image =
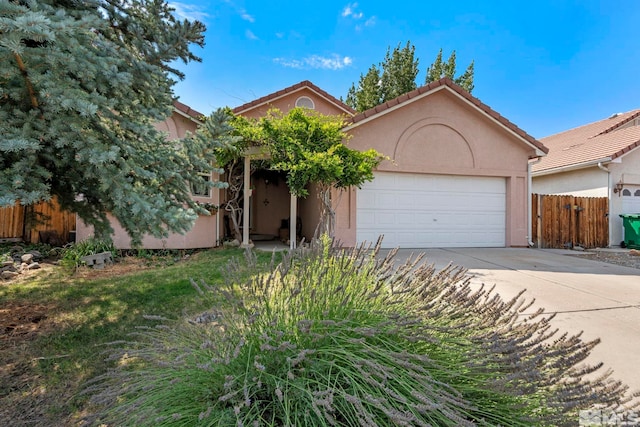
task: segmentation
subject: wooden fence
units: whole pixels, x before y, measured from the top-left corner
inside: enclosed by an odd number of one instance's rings
[[[609,243],[609,215],[608,199],[604,197],[582,197],[555,195],[548,195],[532,194],[532,235],[537,247],[544,248],[572,248],[578,246],[585,248],[606,247]]]
[[[28,206],[17,205],[7,208],[0,208],[0,239],[19,239],[26,242],[37,243],[64,244],[74,239],[70,232],[75,230],[76,226],[75,214],[61,210],[56,200]]]

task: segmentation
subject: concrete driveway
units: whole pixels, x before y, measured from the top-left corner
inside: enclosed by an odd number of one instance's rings
[[[552,324],[562,331],[573,333],[584,331],[583,338],[587,340],[599,338],[603,341],[596,347],[588,360],[593,364],[602,361],[606,368],[614,369],[614,377],[628,384],[632,390],[640,390],[640,270],[580,258],[577,252],[562,250],[518,249],[507,248],[491,249],[483,248],[457,249],[404,249],[399,251],[398,260],[404,259],[413,253],[426,252],[426,261],[440,268],[452,263],[467,268],[473,284],[496,285],[496,291],[505,299],[510,299],[524,288],[526,299],[536,298],[536,307],[542,307],[549,313],[558,313]]]

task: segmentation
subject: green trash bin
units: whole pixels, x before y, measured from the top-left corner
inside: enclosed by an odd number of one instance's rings
[[[626,247],[636,249],[640,249],[640,214],[620,214],[620,216],[623,220],[624,234],[624,243]]]

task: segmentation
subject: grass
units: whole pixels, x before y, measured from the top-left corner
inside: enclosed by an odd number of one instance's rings
[[[214,285],[222,280],[221,272],[231,258],[243,256],[240,249],[202,251],[177,264],[172,257],[154,258],[119,264],[98,274],[81,270],[73,276],[59,266],[33,276],[29,279],[0,286],[0,425],[61,426],[74,425],[82,414],[87,398],[77,394],[85,381],[104,372],[111,366],[102,355],[105,343],[123,339],[137,326],[148,324],[143,315],[159,315],[172,318],[195,313],[207,309],[188,279],[204,279]],[[271,254],[262,253],[258,261],[266,265],[271,258]]]
[[[629,404],[629,410],[637,408],[639,402],[625,399],[626,386],[605,373],[597,379],[584,378],[600,368],[582,363],[598,341],[585,342],[551,329],[550,318],[540,312],[524,315],[530,304],[518,298],[507,302],[485,289],[472,289],[461,268],[452,267],[439,271],[417,260],[396,266],[391,252],[383,261],[367,250],[342,251],[325,238],[308,250],[298,252],[267,273],[200,287],[204,298],[209,294],[217,301],[224,296],[225,306],[212,305],[223,314],[205,323],[166,320],[141,329],[126,342],[113,343],[111,355],[119,367],[93,380],[88,390],[98,410],[92,414],[92,425],[127,426],[326,426],[499,426],[575,426],[580,409],[604,407],[617,410]]]

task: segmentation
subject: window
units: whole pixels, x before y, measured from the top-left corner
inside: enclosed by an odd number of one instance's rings
[[[640,188],[638,191],[637,189],[634,193],[635,198],[636,197],[640,197]]]
[[[622,191],[622,195],[625,196],[631,196],[631,191],[627,189],[625,189]]]
[[[315,105],[312,99],[303,95],[296,100],[295,106],[298,107],[302,107],[310,109],[315,109]]]
[[[211,189],[207,186],[209,185],[192,183],[191,192],[193,196],[204,197],[211,197]],[[199,174],[207,184],[211,181],[211,176],[208,174]]]

